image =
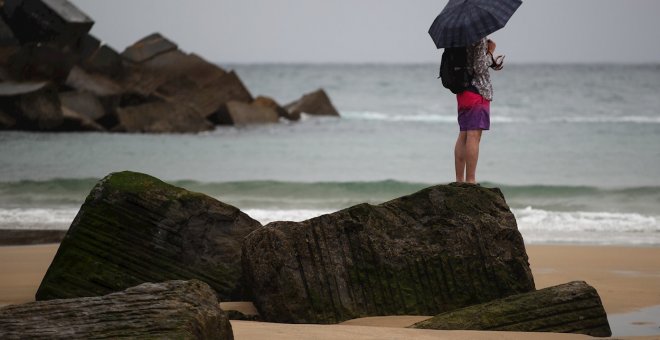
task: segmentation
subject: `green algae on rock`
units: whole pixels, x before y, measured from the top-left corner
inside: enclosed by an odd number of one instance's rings
[[[157,282],[179,279],[197,279],[205,282],[215,289],[223,300],[241,296],[241,288],[239,284],[241,273],[240,257],[242,238],[262,225],[237,209],[207,196],[170,185],[148,175],[132,172],[121,172],[108,175],[93,188],[68,231],[36,294],[37,300],[105,295],[145,282]]]
[[[584,282],[577,281],[532,292],[512,296],[482,304],[444,313],[411,326],[411,328],[416,328],[446,330],[475,330],[498,331],[534,332],[574,333],[600,337],[612,336],[607,317],[600,298],[596,290]]]
[[[233,340],[233,333],[228,317],[220,307],[215,292],[205,283],[195,280],[189,281],[170,281],[162,283],[147,283],[105,296],[42,301],[0,308],[0,336],[4,339],[87,339],[93,338],[170,339],[206,339]]]
[[[243,247],[243,269],[246,285],[250,287],[253,300],[263,319],[267,321],[294,323],[334,323],[353,318],[382,315],[431,315],[516,294],[535,290],[522,237],[518,231],[515,219],[499,190],[464,184],[452,184],[432,187],[376,206],[364,204],[302,222],[274,222],[251,233],[245,240]]]

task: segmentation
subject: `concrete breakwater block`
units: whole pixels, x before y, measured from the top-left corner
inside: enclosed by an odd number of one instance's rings
[[[220,119],[220,123],[228,125],[242,125],[255,124],[274,123],[278,122],[279,118],[278,112],[269,107],[262,106],[234,101],[230,101],[226,106],[225,114]]]
[[[88,33],[95,22],[70,2],[65,0],[5,0],[3,9],[8,22],[21,42],[47,42],[63,46],[71,45]]]
[[[170,51],[175,50],[178,48],[176,44],[164,37],[158,33],[154,33],[139,40],[131,46],[127,47],[121,55],[126,59],[137,63],[141,63],[158,55]]]
[[[237,209],[207,196],[170,185],[148,175],[131,172],[121,172],[108,175],[93,188],[68,231],[36,294],[37,300],[96,296],[118,291],[146,282],[198,279],[207,283],[225,300],[241,297],[242,288],[240,284],[241,268],[240,261],[242,238],[262,225]]]
[[[231,325],[225,312],[221,309],[214,291],[205,283],[195,280],[189,281],[171,281],[160,283],[146,283],[115,293],[103,296],[43,301],[5,307],[0,309],[0,336],[4,339],[87,339],[91,338],[172,339],[208,339],[231,340],[233,336]]]
[[[53,84],[46,82],[0,82],[0,109],[10,118],[14,121],[13,129],[45,131],[52,131],[58,129],[61,125],[63,121],[63,116],[58,95]]]
[[[413,328],[450,330],[474,330],[532,332],[576,333],[599,337],[607,337],[612,335],[607,316],[597,291],[582,280],[569,283],[551,287],[536,291],[517,295],[441,314],[411,326]]]
[[[379,205],[363,204],[301,222],[273,222],[247,236],[243,246],[243,272],[254,302],[264,320],[287,323],[335,323],[364,316],[397,315],[431,315],[516,294],[533,291],[535,287],[522,237],[517,228],[515,219],[499,190],[464,184],[451,184],[432,187]]]
[[[289,104],[285,105],[285,107],[291,115],[298,116],[302,113],[321,116],[340,116],[339,112],[335,108],[325,90],[319,88],[319,90],[306,94],[298,100]]]
[[[155,102],[123,108],[118,109],[117,116],[119,125],[115,127],[115,131],[122,132],[168,133],[200,132],[205,131],[212,130],[213,126],[210,122],[201,117],[190,107],[183,104],[163,102]]]

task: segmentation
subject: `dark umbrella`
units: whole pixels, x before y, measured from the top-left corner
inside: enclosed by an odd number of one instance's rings
[[[429,30],[429,33],[438,48],[459,47],[472,45],[484,37],[504,27],[512,15],[523,2],[520,0],[450,0],[442,11],[435,20]]]

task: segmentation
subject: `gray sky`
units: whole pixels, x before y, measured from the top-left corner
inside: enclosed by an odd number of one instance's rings
[[[97,21],[91,33],[120,51],[148,33],[160,32],[174,41],[185,51],[197,53],[212,61],[225,63],[238,62],[346,62],[369,63],[392,62],[438,62],[439,55],[427,33],[429,26],[447,2],[442,0],[188,0],[73,0],[75,4]],[[660,62],[660,4],[659,0],[524,0],[523,4],[505,28],[491,36],[498,42],[498,52],[506,54],[508,62],[621,62],[627,63]]]

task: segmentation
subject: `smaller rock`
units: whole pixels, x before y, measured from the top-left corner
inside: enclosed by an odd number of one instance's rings
[[[233,340],[233,331],[227,316],[220,307],[215,292],[205,283],[195,280],[189,281],[170,281],[162,283],[146,283],[120,292],[98,297],[76,298],[27,303],[0,308],[0,335],[5,339],[51,339],[96,338],[205,339]]]
[[[157,33],[152,34],[143,38],[125,49],[125,51],[121,54],[124,58],[136,63],[141,63],[147,60],[166,52],[178,49],[176,44]]]
[[[279,120],[279,115],[273,108],[266,107],[234,101],[231,101],[227,103],[225,111],[221,113],[220,124],[227,125],[243,125],[254,124],[277,123]]]
[[[66,86],[80,92],[85,92],[93,94],[101,104],[106,115],[96,121],[107,129],[111,129],[119,123],[116,116],[116,112],[122,102],[122,98],[126,98],[125,90],[114,80],[108,77],[98,73],[88,72],[76,65],[71,71],[66,81]]]
[[[8,57],[8,69],[14,79],[23,81],[38,80],[47,80],[59,83],[64,82],[67,78],[69,73],[74,66],[77,60],[77,56],[72,52],[60,48],[55,45],[39,43],[29,43],[21,46],[15,53]]]
[[[304,113],[312,115],[329,116],[340,116],[339,112],[335,108],[326,92],[322,88],[316,91],[305,95],[300,99],[285,106],[289,113],[295,116]]]
[[[415,324],[410,328],[417,328],[447,330],[476,330],[499,331],[534,332],[574,333],[600,337],[612,336],[607,317],[600,298],[596,290],[584,282],[577,281],[540,290],[511,296],[501,299],[440,314],[430,319]]]
[[[94,121],[85,115],[62,106],[63,120],[61,125],[58,129],[59,131],[70,132],[82,131],[91,132],[98,132],[107,131],[104,127]]]
[[[101,45],[101,41],[92,35],[90,34],[86,34],[77,41],[72,47],[73,51],[78,55],[78,61],[81,62],[89,58]]]
[[[227,121],[226,104],[230,101],[235,101],[248,103],[253,101],[253,97],[233,70],[206,83],[202,82],[203,78],[194,79],[186,75],[183,75],[176,78],[172,78],[158,88],[156,95],[169,102],[177,103],[181,103],[191,107],[202,117],[214,123],[219,124],[223,119]]]
[[[67,78],[65,84],[69,87],[80,91],[84,91],[92,93],[98,97],[117,96],[121,94],[125,91],[117,82],[104,75],[97,73],[87,72],[82,67],[74,66]]]
[[[19,129],[40,131],[47,130],[56,130],[62,123],[63,117],[58,96],[50,82],[0,82],[0,103],[4,112],[15,120],[15,128]]]
[[[85,70],[102,74],[113,78],[117,78],[124,74],[124,70],[121,57],[117,51],[107,45],[103,45],[93,53],[85,60],[82,62],[82,66]]]
[[[141,105],[127,107],[118,109],[117,115],[121,131],[128,132],[167,133],[195,133],[204,131],[213,130],[213,125],[209,122],[197,114],[193,109],[188,106],[181,104],[162,102],[154,102]]]
[[[136,63],[132,62],[125,65],[127,69],[121,80],[124,87],[134,92],[140,93],[144,95],[150,95],[160,90],[160,87],[172,80],[178,78],[185,77],[195,83],[196,87],[192,89],[188,88],[178,89],[187,92],[194,93],[197,88],[206,88],[207,85],[226,74],[224,70],[217,66],[208,62],[195,54],[188,54],[176,49],[160,53],[140,63]],[[185,100],[188,102],[195,102],[195,100]]]
[[[287,119],[292,121],[296,121],[300,119],[300,115],[290,114],[287,110],[282,107],[272,98],[263,96],[260,96],[255,99],[253,103],[254,105],[273,109],[277,112],[279,116]]]
[[[99,120],[106,114],[103,106],[96,96],[89,92],[77,91],[60,92],[59,97],[62,107],[78,113],[88,118],[93,121]]]
[[[94,23],[92,19],[67,0],[10,0],[5,2],[4,11],[8,23],[22,42],[47,42],[61,46],[68,46],[73,44],[90,30]]]

